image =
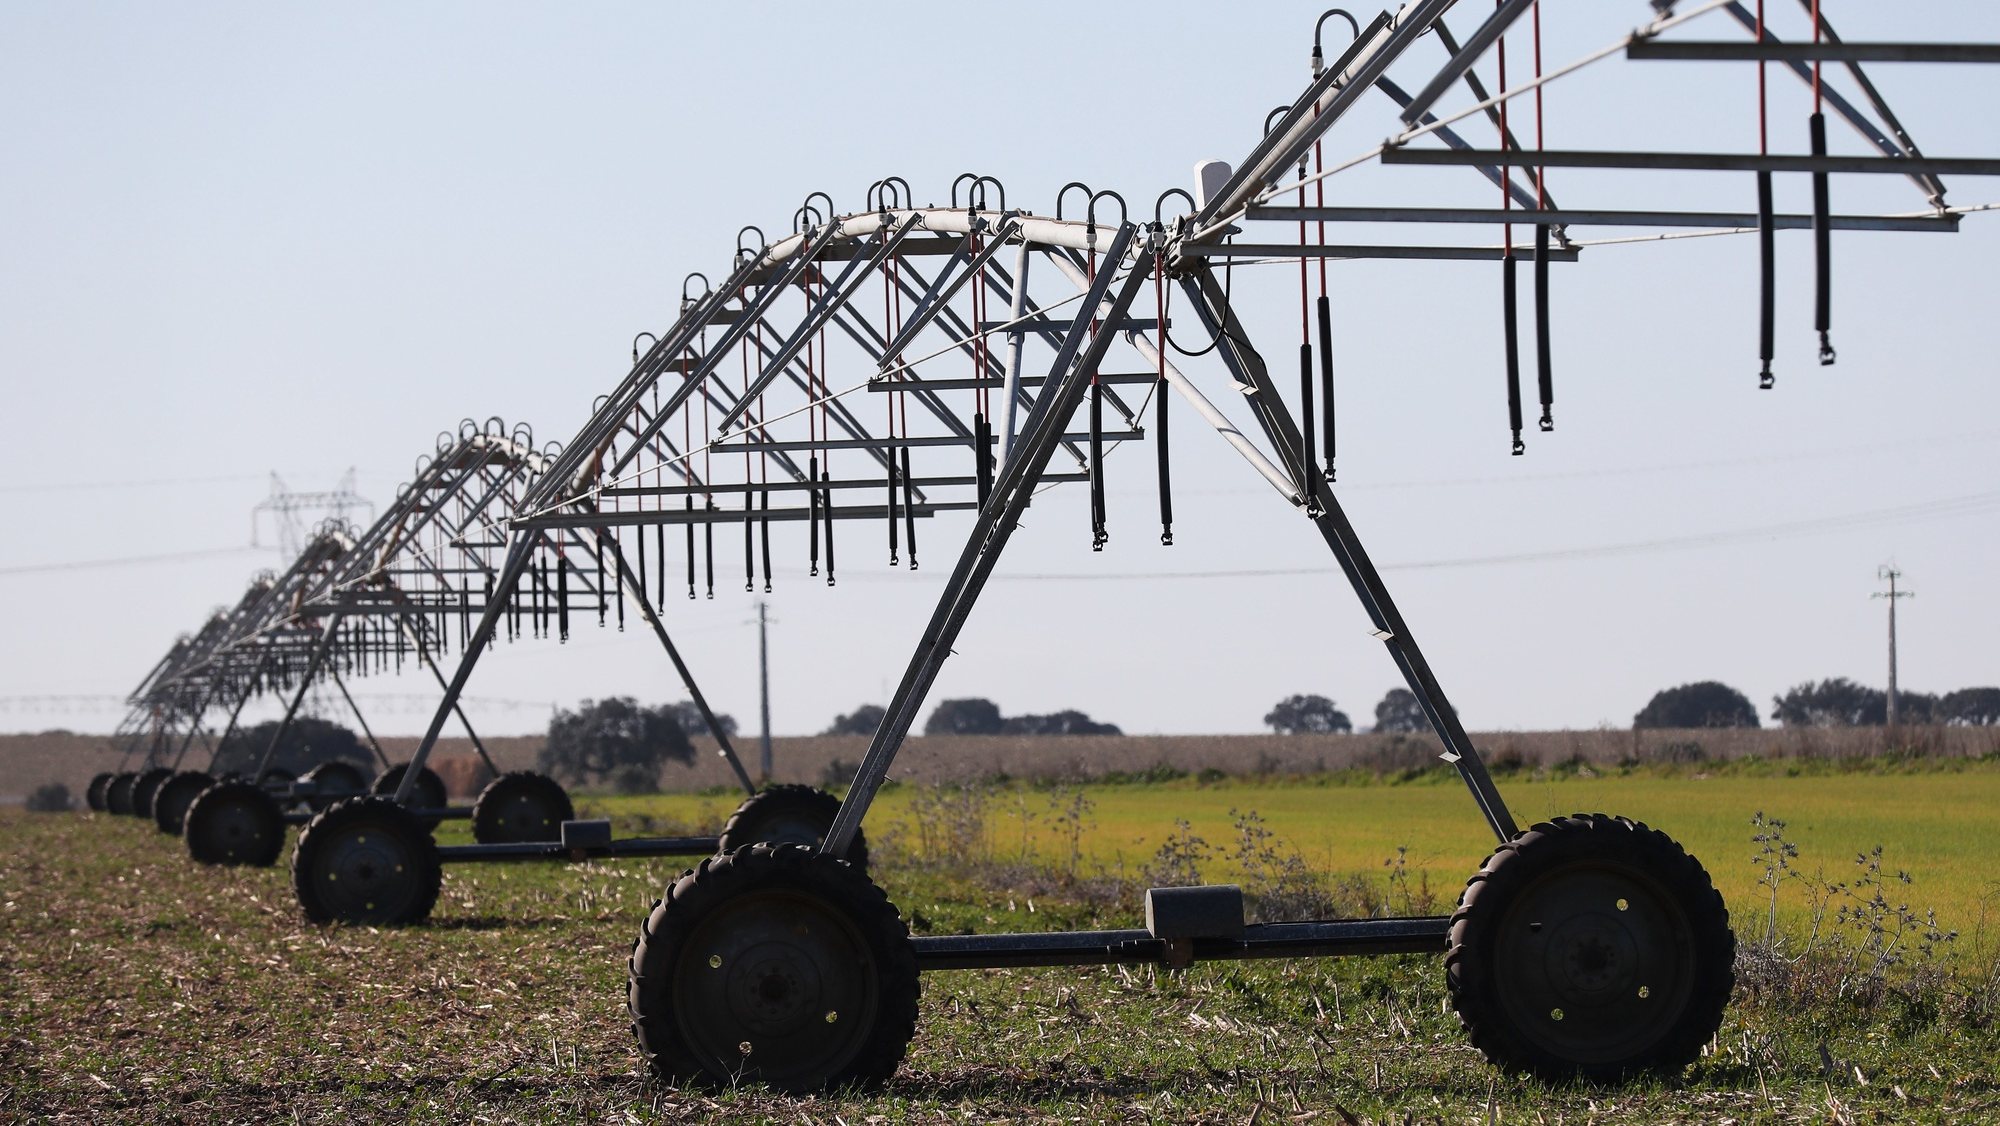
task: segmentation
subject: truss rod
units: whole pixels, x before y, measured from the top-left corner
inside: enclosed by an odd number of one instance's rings
[[[1463,76],[1470,71],[1482,54],[1497,41],[1520,16],[1529,10],[1536,0],[1504,0],[1454,53],[1450,59],[1403,108],[1401,118],[1406,125],[1414,124]]]
[[[657,525],[710,524],[738,525],[744,520],[743,510],[677,510],[669,508],[660,510],[573,513],[553,512],[517,518],[514,522],[516,528],[641,527]],[[887,505],[823,506],[818,511],[817,519],[882,520],[888,515]],[[976,500],[920,502],[910,507],[910,512],[921,519],[943,511],[972,510],[978,507]],[[778,522],[805,522],[811,515],[811,509],[785,507],[756,510],[756,519]],[[874,488],[881,488],[881,482],[874,482]]]
[[[1948,63],[2000,63],[2000,44],[1970,43],[1844,42],[1800,43],[1713,41],[1676,41],[1638,40],[1627,46],[1626,58],[1637,61],[1716,61]]]
[[[978,356],[972,342],[978,336],[956,311],[946,306],[938,314],[958,337],[952,344],[916,361],[907,361],[884,371],[883,376],[912,370],[917,363],[956,350],[969,357]],[[908,296],[915,298],[917,294],[912,282],[929,285],[921,271],[908,267],[898,272],[898,287]],[[1039,308],[1031,301],[1025,300],[1024,326],[1036,316],[1081,300],[1081,294]],[[1005,362],[989,353],[981,374],[990,378],[1005,378],[1007,370]],[[1081,449],[1073,443],[1065,443],[1065,450],[1080,466],[1086,464],[1086,459]],[[1050,262],[1060,264],[1065,260],[1050,251],[1053,247],[1044,247],[1044,253]],[[1061,345],[1061,334],[1044,334],[1058,349]],[[1033,402],[1026,392],[1016,388],[1020,401]],[[971,433],[960,424],[953,427],[955,432]],[[1008,279],[996,278],[1004,284]]]
[[[624,419],[636,412],[643,415],[643,397],[647,389],[657,386],[659,373],[666,361],[684,351],[700,332],[707,318],[741,293],[756,262],[748,257],[740,258],[725,282],[692,303],[683,305],[679,319],[659,337],[646,355],[623,380],[606,403],[616,409],[598,411],[521,499],[524,506],[543,503],[548,496],[570,487],[582,477],[582,467],[601,460],[610,439],[622,427]],[[661,417],[670,414],[677,404],[671,394]],[[740,326],[732,322],[724,333],[737,332]],[[749,315],[752,310],[747,301],[741,315]],[[760,295],[760,299],[775,300],[775,294]],[[648,438],[640,437],[642,447]]]
[[[634,446],[607,468],[605,475],[616,479],[685,404],[701,381],[708,379],[723,356],[733,349],[775,303],[779,296],[794,284],[836,237],[837,226],[830,224],[804,241],[802,251],[787,262],[780,280],[761,288],[754,303],[746,303],[745,317],[728,329],[703,360],[702,368],[679,387],[671,391],[666,400],[640,433]]]
[[[1505,177],[1498,168],[1482,166],[1477,169],[1493,186],[1503,188],[1519,207],[1523,209],[1554,205],[1553,197],[1544,189],[1540,200],[1521,178]],[[1421,116],[1426,125],[1436,124],[1437,135],[1448,147],[1470,151],[1474,146],[1449,127],[1438,123],[1430,113]],[[1384,94],[1400,104],[1407,96],[1398,85],[1385,76],[1377,84]],[[1298,185],[1301,189],[1309,183],[1316,183],[1341,170],[1338,166],[1316,174]],[[1274,198],[1280,193],[1273,192],[1260,195],[1259,199]],[[1510,132],[1509,145],[1513,144]],[[1497,113],[1489,111],[1496,118]]]
[[[837,395],[826,399],[826,416],[853,439],[871,439],[872,435],[866,425],[860,421]],[[810,399],[815,395],[810,378],[801,372],[795,360],[785,372],[790,381]],[[766,451],[780,454],[775,459],[792,474],[795,479],[803,480],[808,474],[798,468],[793,460],[783,456],[781,451]],[[760,425],[745,423],[740,433],[748,436],[753,430],[768,434],[768,428]],[[772,351],[759,340],[757,346],[768,363]],[[876,451],[870,451],[877,462],[887,468],[886,455]],[[721,439],[721,428],[717,427],[717,439]]]
[[[1388,165],[1453,166],[1500,164],[1516,167],[1551,167],[1715,171],[1738,171],[1917,174],[2000,176],[2000,158],[1885,157],[1734,154],[1716,153],[1553,150],[1517,151],[1389,148],[1380,155],[1381,162]]]
[[[914,391],[919,389],[940,390],[956,390],[1005,387],[1010,380],[997,378],[939,379],[921,379],[912,377],[900,380],[892,379],[871,380],[867,389],[874,392]],[[1153,373],[1103,373],[1098,378],[1101,383],[1123,385],[1145,385],[1157,381]],[[1045,376],[1024,376],[1014,382],[1020,387],[1038,387],[1047,381]]]
[[[1527,182],[1504,176],[1498,168],[1483,167],[1478,170],[1495,186],[1504,188],[1519,206],[1526,208],[1552,208],[1560,206],[1543,181],[1535,181],[1535,189],[1531,191]],[[1488,105],[1484,114],[1501,136],[1502,148],[1517,149],[1522,147],[1500,107]],[[1463,75],[1465,84],[1475,98],[1483,102],[1489,98],[1486,88],[1475,70],[1466,70]],[[1441,124],[1435,132],[1450,147],[1467,149],[1475,147],[1447,126]],[[1437,37],[1446,50],[1457,54],[1457,46],[1444,22],[1441,18],[1436,25]],[[1400,104],[1408,98],[1385,74],[1376,85]],[[1426,125],[1436,119],[1427,111],[1420,116]]]
[[[977,439],[951,436],[921,436],[917,437],[834,440],[810,440],[716,444],[711,447],[716,454],[805,450],[877,449],[967,446],[977,445]],[[1144,430],[1134,430],[1103,433],[1102,438],[1106,441],[1138,440],[1144,437]],[[1070,433],[1062,436],[1062,440],[1070,442],[1087,442],[1091,436],[1086,433]],[[990,445],[998,442],[998,435],[990,435],[985,439]]]
[[[899,359],[904,351],[931,322],[948,302],[1004,247],[1006,235],[1015,227],[1012,215],[1003,219],[990,240],[975,255],[969,250],[979,231],[968,233],[961,241],[951,257],[941,268],[935,280],[904,322],[896,337],[892,339],[877,358],[878,365],[885,369]]]
[[[1239,257],[1368,260],[1498,261],[1510,256],[1524,258],[1536,254],[1536,247],[1531,243],[1510,248],[1497,246],[1466,247],[1442,246],[1378,246],[1351,244],[1302,245],[1292,244],[1227,243],[1189,245],[1181,250],[1185,257],[1198,259]],[[1556,262],[1574,262],[1578,260],[1577,248],[1549,248],[1546,259]]]
[[[851,310],[844,310],[833,320],[864,353],[879,361],[880,350],[887,341],[867,320],[855,317]],[[940,398],[913,380],[907,389],[923,408],[952,432],[969,437],[972,431]],[[907,376],[910,369],[906,367],[901,372]]]
[[[1293,476],[1272,463],[1180,370],[1175,364],[1164,358],[1152,341],[1137,332],[1127,332],[1124,338],[1139,354],[1162,369],[1169,383],[1215,430],[1233,448],[1293,506],[1303,505],[1305,498],[1300,494]]]
[[[716,433],[725,431],[806,345],[815,333],[823,328],[835,310],[844,306],[858,287],[888,259],[888,252],[917,229],[917,216],[912,215],[899,226],[890,229],[885,237],[879,230],[871,239],[880,244],[865,258],[858,254],[827,287],[816,305],[763,367],[740,398],[736,406],[715,423]]]
[[[1501,103],[1526,94],[1622,52],[1634,39],[1652,36],[1722,7],[1741,10],[1737,0],[1711,0],[1699,7],[1675,14],[1663,13],[1651,25],[1622,37],[1611,45],[1477,103],[1447,117],[1432,120],[1398,134],[1359,157],[1335,165],[1296,182],[1272,185],[1244,195],[1237,205],[1226,209],[1207,208],[1196,218],[1194,240],[1205,241],[1224,236],[1229,223],[1245,203],[1266,201],[1304,186],[1321,181],[1375,159],[1384,151],[1436,131],[1449,142],[1449,125],[1491,109]],[[1376,84],[1396,97],[1394,85],[1378,78]],[[1836,96],[1829,90],[1829,104],[1836,102]],[[1749,18],[1744,11],[1739,18]]]
[[[879,490],[884,487],[881,478],[832,480],[814,485],[804,481],[759,482],[718,484],[706,487],[670,486],[648,486],[605,489],[600,496],[667,496],[702,495],[707,492],[732,494],[748,492],[752,494],[834,489],[838,490],[855,489]],[[977,477],[970,475],[915,476],[910,483],[914,486],[937,487],[971,486],[977,484]],[[1088,480],[1087,474],[1044,474],[1042,480],[1046,482],[1079,482]]]
[[[1458,224],[1488,225],[1509,222],[1527,225],[1634,227],[1757,227],[1759,219],[1755,212],[1530,209],[1362,207],[1308,207],[1254,206],[1245,213],[1248,221]],[[1955,232],[1960,224],[1954,215],[1838,215],[1828,217],[1833,229],[1908,232]],[[1771,218],[1776,229],[1810,229],[1814,218],[1809,214],[1777,214]]]

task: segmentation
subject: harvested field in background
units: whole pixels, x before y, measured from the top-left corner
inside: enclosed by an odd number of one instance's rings
[[[1156,766],[1191,774],[1213,769],[1228,775],[1293,775],[1360,769],[1391,775],[1433,764],[1439,745],[1426,735],[1311,735],[943,736],[911,738],[899,756],[894,777],[917,783],[968,781],[998,776],[1039,781],[1073,781],[1144,774]],[[1890,754],[1959,757],[2000,756],[2000,728],[1904,727],[1892,738],[1886,728],[1674,729],[1472,733],[1475,743],[1495,765],[1547,766],[1574,759],[1599,765],[1626,761],[1678,763],[1757,757],[1823,759],[1861,758]],[[37,735],[0,735],[0,795],[22,795],[47,782],[63,782],[80,795],[93,774],[116,766],[106,736],[48,733]],[[774,738],[774,780],[820,784],[846,782],[869,742],[864,736]],[[733,776],[707,739],[696,739],[697,759],[689,768],[670,767],[662,774],[662,789],[675,792],[734,785]],[[531,769],[543,740],[538,735],[489,738],[486,745],[503,770]],[[439,765],[461,796],[475,792],[483,776],[474,767]],[[420,740],[386,735],[380,740],[391,759],[408,758]],[[471,758],[472,746],[463,738],[440,740],[439,756]],[[755,770],[758,740],[751,734],[734,740],[739,752]]]

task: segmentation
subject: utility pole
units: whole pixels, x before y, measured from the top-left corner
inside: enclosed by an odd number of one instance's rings
[[[761,728],[759,785],[768,784],[772,771],[772,752],[767,628],[769,620],[767,615],[768,605],[766,601],[759,599],[758,606],[759,647],[760,671],[760,714]]]
[[[1896,630],[1896,606],[1897,600],[1916,596],[1914,591],[1898,590],[1897,583],[1902,573],[1892,565],[1883,565],[1878,568],[1878,579],[1886,580],[1890,586],[1887,592],[1875,592],[1871,597],[1885,599],[1888,604],[1888,683],[1886,701],[1886,724],[1893,730],[1898,724],[1897,649]]]

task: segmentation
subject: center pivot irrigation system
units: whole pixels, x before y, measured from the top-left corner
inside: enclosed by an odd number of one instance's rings
[[[1335,488],[1334,314],[1326,270],[1384,259],[1500,263],[1509,444],[1521,453],[1525,420],[1518,264],[1528,263],[1539,429],[1554,428],[1549,266],[1579,260],[1588,227],[1640,232],[1596,242],[1755,233],[1762,387],[1774,384],[1776,231],[1811,230],[1818,361],[1831,364],[1832,231],[1954,231],[1967,208],[1947,205],[1943,176],[2000,176],[2000,159],[1923,155],[1862,64],[2000,63],[2000,47],[1980,44],[1843,42],[1813,0],[1783,6],[1790,42],[1768,27],[1763,3],[1653,1],[1646,25],[1576,62],[1544,70],[1536,0],[1469,5],[1480,24],[1461,41],[1444,24],[1455,0],[1412,0],[1369,20],[1329,11],[1315,27],[1311,80],[1238,165],[1200,165],[1195,192],[1167,191],[1148,222],[1114,193],[1069,184],[1047,217],[1011,207],[994,177],[962,175],[944,206],[919,206],[901,178],[878,181],[851,214],[815,192],[777,240],[747,226],[720,281],[690,274],[676,323],[656,335],[581,431],[537,470],[505,511],[471,514],[393,574],[371,561],[314,606],[322,634],[297,675],[307,679],[368,613],[465,635],[442,701],[393,795],[348,798],[307,826],[294,870],[305,901],[361,863],[398,872],[375,885],[390,902],[417,903],[433,846],[408,807],[481,652],[559,591],[565,567],[597,575],[597,610],[614,586],[658,629],[661,604],[731,584],[738,541],[745,590],[771,584],[774,524],[802,530],[808,571],[833,586],[837,560],[866,539],[915,570],[920,518],[962,509],[972,524],[883,719],[821,844],[732,846],[673,881],[645,923],[630,960],[628,1003],[642,1054],[666,1082],[762,1082],[797,1091],[886,1080],[914,1035],[920,970],[1421,953],[1444,954],[1448,988],[1472,1042],[1500,1067],[1600,1079],[1683,1068],[1716,1031],[1733,983],[1729,915],[1699,863],[1659,830],[1596,813],[1518,826],[1341,507]],[[1498,842],[1449,916],[1247,923],[1236,887],[1153,888],[1143,929],[912,937],[884,894],[848,855],[928,691],[1029,505],[1045,488],[1085,483],[1093,548],[1107,542],[1106,457],[1122,443],[1151,443],[1162,543],[1174,540],[1168,406],[1177,399],[1209,425],[1325,541]],[[1755,151],[1562,150],[1542,144],[1543,91],[1557,79],[1618,59],[1741,61]],[[1753,211],[1559,208],[1550,169],[1590,170],[1589,191],[1663,171],[1737,177]],[[1298,381],[1280,380],[1246,329],[1231,272],[1273,262],[1299,267]],[[1326,187],[1344,173],[1434,165],[1460,167],[1490,206],[1328,205]],[[1831,178],[1888,174],[1916,184],[1921,208],[1896,214],[1835,214]],[[450,547],[480,561],[441,603],[353,593],[357,579],[421,578]],[[1771,73],[1796,75],[1810,104],[1805,153],[1770,150]],[[1392,109],[1393,134],[1349,160],[1326,159],[1326,138],[1364,107]],[[1776,212],[1775,179],[1809,180],[1810,213]],[[1532,78],[1509,84],[1508,33],[1532,40]],[[1382,227],[1424,232],[1430,240],[1383,244],[1327,236]],[[1859,154],[1830,151],[1829,118],[1859,134]],[[1203,387],[1232,396],[1255,425],[1239,430]],[[320,841],[357,841],[323,865],[306,857]],[[1352,32],[1344,50],[1321,50],[1326,28]],[[1723,40],[1687,39],[1688,26],[1727,28]],[[1184,374],[1174,353],[1204,360],[1205,377]],[[1445,97],[1463,88],[1471,104],[1438,116]],[[1481,224],[1502,234],[1497,245],[1463,239]]]
[[[415,922],[430,913],[444,863],[704,855],[751,841],[820,842],[838,807],[830,794],[799,786],[755,787],[616,541],[588,526],[551,530],[526,546],[532,563],[505,600],[494,599],[497,554],[511,545],[490,526],[507,519],[552,455],[534,449],[529,432],[494,419],[443,435],[390,507],[364,532],[324,524],[284,574],[256,581],[237,607],[177,644],[141,686],[122,734],[129,754],[148,745],[142,770],[100,775],[90,788],[93,807],[153,818],[162,831],[183,834],[192,857],[206,863],[270,865],[279,857],[287,823],[306,823],[292,862],[295,887],[306,915],[320,921]],[[545,775],[499,771],[453,696],[446,704],[495,778],[471,808],[447,808],[444,784],[427,766],[389,763],[345,683],[344,675],[381,673],[412,659],[444,683],[434,658],[466,644],[474,618],[492,611],[505,619],[507,637],[569,635],[572,617],[625,622],[628,598],[653,631],[747,795],[720,837],[611,838],[609,822],[580,822],[563,787]],[[328,762],[295,781],[273,766],[310,690],[329,681],[353,713],[381,768],[372,783],[347,762]],[[283,694],[284,714],[255,767],[239,777],[216,778],[217,759],[247,699],[266,691]],[[203,771],[179,769],[211,705],[229,708],[229,723]],[[447,817],[470,817],[476,843],[439,847],[431,840],[431,826]],[[372,791],[395,800],[355,805],[338,800]],[[865,842],[851,854],[865,862]]]

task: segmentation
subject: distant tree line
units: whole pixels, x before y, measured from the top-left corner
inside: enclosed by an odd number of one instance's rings
[[[1785,726],[1882,726],[1887,720],[1887,693],[1843,678],[1803,682],[1774,697],[1770,718]],[[1701,681],[1660,690],[1633,719],[1635,729],[1688,728],[1759,728],[1759,710],[1741,691],[1717,681]],[[2000,726],[2000,687],[1974,687],[1941,694],[1898,691],[1898,722],[1966,726]],[[1279,734],[1347,733],[1356,729],[1349,716],[1326,695],[1296,694],[1279,701],[1264,717],[1264,723]],[[1375,705],[1373,731],[1380,733],[1418,733],[1430,730],[1429,720],[1415,695],[1406,688],[1393,688]]]
[[[649,792],[658,789],[660,771],[669,763],[691,764],[695,753],[690,737],[712,734],[693,702],[642,705],[630,697],[614,697],[601,700],[585,700],[574,710],[558,709],[550,721],[546,743],[537,756],[537,769],[569,785],[607,785],[621,793]],[[726,735],[733,735],[738,727],[732,716],[717,714],[714,723]]]
[[[1770,718],[1785,726],[1879,726],[1887,723],[1887,692],[1838,677],[1801,683],[1774,697]],[[1634,728],[1760,727],[1757,710],[1740,691],[1715,681],[1703,681],[1661,690],[1634,718]],[[1898,722],[1966,726],[2000,726],[2000,687],[1973,687],[1941,694],[1898,691]]]
[[[1080,710],[1069,709],[1047,714],[1028,714],[1004,717],[996,704],[985,698],[960,698],[941,701],[926,721],[924,734],[992,735],[1123,735],[1122,730],[1114,724],[1096,722]]]
[[[371,775],[376,766],[373,756],[354,731],[338,723],[311,716],[295,716],[272,760],[271,767],[298,776],[321,764],[338,761],[351,764]],[[234,731],[221,743],[211,772],[217,775],[252,772],[264,756],[280,726],[280,720],[269,720]]]
[[[924,725],[925,735],[1026,735],[1123,734],[1116,725],[1097,722],[1078,710],[1008,716],[990,699],[976,697],[941,700]],[[1759,710],[1744,693],[1719,681],[1700,681],[1660,690],[1633,719],[1636,729],[1759,728]],[[1770,718],[1785,726],[1862,726],[1886,724],[1886,693],[1842,678],[1803,682],[1774,697]],[[1898,691],[1899,722],[1969,726],[2000,726],[2000,687],[1974,687],[1941,694]],[[1352,733],[1356,728],[1351,718],[1328,695],[1294,694],[1276,702],[1262,720],[1274,732],[1287,735]],[[1372,711],[1374,733],[1411,734],[1429,732],[1432,724],[1413,692],[1399,687],[1388,690]],[[886,714],[881,706],[868,704],[836,717],[822,734],[873,736]]]
[[[1277,733],[1285,735],[1347,733],[1354,731],[1352,720],[1328,697],[1316,694],[1295,694],[1278,702],[1264,718],[1264,723]],[[1374,731],[1380,733],[1418,733],[1430,730],[1429,720],[1415,695],[1406,688],[1395,688],[1388,691],[1374,709]]]
[[[1004,716],[997,704],[987,698],[944,699],[933,711],[923,727],[925,735],[1123,735],[1122,730],[1114,724],[1097,722],[1081,711],[1068,709],[1052,713]],[[874,735],[884,718],[885,710],[880,706],[869,704],[858,707],[851,713],[839,715],[823,733],[827,735]]]

